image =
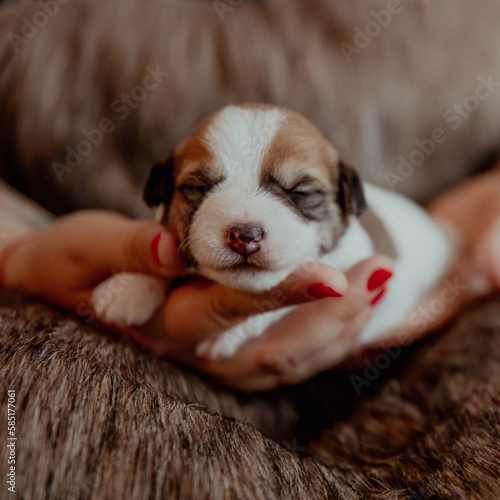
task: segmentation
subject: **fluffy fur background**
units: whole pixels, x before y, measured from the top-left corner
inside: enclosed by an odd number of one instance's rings
[[[345,159],[384,186],[386,171],[396,171],[398,154],[406,156],[437,127],[447,128],[442,113],[474,92],[480,75],[500,81],[498,38],[500,4],[496,1],[439,0],[402,1],[403,10],[348,64],[339,47],[343,41],[353,43],[354,27],[363,28],[373,11],[388,7],[386,0],[360,1],[244,1],[220,19],[211,1],[107,0],[74,0],[63,7],[38,34],[16,53],[7,35],[20,32],[24,17],[31,19],[41,6],[35,1],[11,1],[0,8],[0,174],[58,213],[83,206],[104,206],[135,214],[142,212],[138,194],[152,162],[166,155],[202,116],[230,101],[265,101],[288,106],[305,114],[333,141]],[[0,294],[0,438],[6,433],[6,389],[17,390],[18,494],[23,499],[148,498],[455,498],[499,499],[500,298],[494,297],[462,318],[454,328],[411,349],[356,397],[347,373],[328,373],[308,385],[263,396],[240,396],[214,387],[198,376],[133,348],[33,300],[2,290]],[[500,88],[461,124],[435,152],[398,189],[422,199],[464,176],[484,155],[499,148]],[[52,167],[53,161],[64,162],[67,146],[73,147],[104,118],[111,118],[117,129],[59,183]],[[112,102],[141,83],[147,68],[158,66],[170,75],[121,121],[111,109]]]
[[[306,115],[331,139],[344,159],[362,171],[366,179],[387,185],[384,173],[397,171],[399,154],[406,157],[417,147],[413,141],[426,139],[437,126],[448,132],[448,139],[407,179],[395,188],[422,200],[460,178],[480,160],[499,147],[497,118],[500,113],[500,88],[453,131],[442,114],[474,92],[480,75],[500,82],[500,65],[497,48],[500,5],[496,0],[484,0],[480,5],[466,0],[401,0],[400,11],[382,31],[348,61],[342,53],[341,42],[354,44],[355,29],[363,30],[375,11],[388,8],[388,0],[366,2],[347,0],[328,1],[246,0],[224,12],[222,20],[212,1],[122,0],[76,0],[64,5],[34,37],[13,47],[12,34],[21,36],[23,25],[41,10],[35,1],[13,1],[0,10],[0,157],[4,176],[58,212],[80,207],[103,206],[137,214],[144,210],[137,194],[153,162],[167,155],[203,116],[229,102],[264,101],[287,106]],[[116,128],[60,182],[52,167],[53,160],[64,163],[68,145],[73,148],[84,138],[83,131],[95,128],[104,117],[112,120]],[[141,83],[149,67],[158,67],[170,75],[123,119],[111,110],[112,103]]]
[[[498,472],[500,468],[500,297],[493,297],[465,316],[449,331],[407,351],[357,397],[349,380],[350,373],[327,373],[305,387],[281,390],[263,397],[238,395],[215,388],[201,378],[107,336],[33,300],[28,300],[12,292],[0,292],[0,340],[1,436],[6,428],[6,390],[17,391],[17,499],[143,499],[147,498],[220,499],[329,499],[384,498],[497,499],[500,495]]]

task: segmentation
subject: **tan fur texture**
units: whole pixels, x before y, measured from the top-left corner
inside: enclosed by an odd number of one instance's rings
[[[62,211],[85,206],[104,206],[136,214],[145,212],[138,193],[151,165],[171,151],[202,117],[230,102],[268,102],[292,108],[308,117],[338,149],[340,156],[360,170],[366,179],[387,185],[386,173],[398,173],[399,156],[407,157],[439,127],[448,137],[408,175],[395,184],[395,188],[421,200],[459,179],[487,154],[498,149],[497,117],[500,111],[500,93],[497,88],[454,130],[443,114],[473,94],[480,76],[500,81],[497,43],[500,6],[495,0],[485,0],[480,6],[465,0],[401,1],[399,12],[358,52],[346,58],[343,43],[354,45],[356,29],[363,31],[375,12],[388,8],[385,0],[372,1],[368,10],[362,2],[349,0],[300,2],[284,0],[246,1],[226,12],[221,21],[212,1],[88,0],[67,4],[31,39],[14,47],[8,34],[22,35],[23,18],[31,19],[41,7],[35,2],[13,2],[0,10],[0,150],[3,175],[54,210]],[[68,147],[75,150],[88,133],[108,118],[114,128],[74,168],[67,163]],[[141,86],[151,68],[167,73],[153,90],[136,94],[142,100],[132,102],[134,109],[121,104],[122,96]],[[65,167],[57,174],[53,167],[55,161]]]
[[[212,387],[207,381],[164,360],[158,359],[43,305],[3,290],[0,294],[0,386],[1,390],[0,435],[5,443],[7,389],[15,389],[17,401],[17,497],[28,500],[59,499],[134,499],[155,498],[208,499],[366,499],[384,498],[493,500],[500,497],[500,353],[500,297],[491,298],[445,333],[403,352],[356,394],[351,383],[353,375],[367,377],[363,372],[330,372],[302,387],[278,391],[267,395],[243,396]],[[0,467],[4,474],[5,460]]]
[[[499,81],[498,33],[500,5],[496,0],[426,0],[402,1],[402,11],[348,63],[340,44],[353,42],[355,28],[363,29],[374,11],[387,8],[387,0],[339,0],[335,1],[245,0],[220,19],[211,1],[111,0],[69,1],[34,37],[15,51],[8,34],[22,34],[23,18],[31,19],[41,6],[33,1],[4,2],[0,10],[0,174],[58,213],[86,206],[103,206],[134,214],[144,213],[139,192],[153,162],[167,156],[201,118],[230,102],[259,101],[288,106],[309,118],[365,178],[387,186],[386,172],[397,172],[399,154],[406,157],[438,127],[446,131],[447,139],[395,188],[422,200],[461,178],[488,153],[498,149],[500,105],[498,88],[453,131],[442,115],[473,93],[481,76]],[[17,390],[18,497],[28,499],[136,499],[153,498],[240,499],[423,498],[499,499],[500,299],[495,297],[462,318],[455,327],[400,356],[356,396],[348,373],[328,373],[312,384],[263,396],[242,396],[210,386],[203,378],[140,351],[32,299],[0,291],[0,438],[5,444],[7,388]],[[169,74],[128,113],[112,111],[113,102],[134,90],[156,66]],[[66,165],[67,146],[73,149],[107,118],[115,128],[74,168]],[[53,167],[54,160],[67,166],[59,179]],[[0,469],[4,478],[6,463],[2,459]],[[7,494],[3,483],[0,498]]]

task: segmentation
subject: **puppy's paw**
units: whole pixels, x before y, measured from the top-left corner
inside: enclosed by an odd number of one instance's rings
[[[155,311],[165,301],[166,283],[164,279],[137,273],[118,273],[97,286],[92,293],[91,300],[95,313],[101,321],[123,327],[145,324],[151,317]]]
[[[221,360],[229,358],[233,356],[242,344],[251,338],[259,336],[272,324],[288,313],[294,306],[286,307],[276,311],[272,311],[257,315],[246,321],[235,326],[218,337],[214,339],[208,339],[202,342],[197,346],[196,351],[197,356],[207,359],[216,360]]]
[[[199,344],[196,349],[196,353],[199,357],[212,360],[217,361],[229,358],[233,356],[239,346],[232,342],[231,339],[224,338],[225,336],[224,335],[214,340],[207,340]]]
[[[196,351],[197,356],[208,359],[215,360],[221,360],[232,357],[238,349],[250,336],[239,327],[235,327],[221,335],[215,339],[208,339],[198,345]]]

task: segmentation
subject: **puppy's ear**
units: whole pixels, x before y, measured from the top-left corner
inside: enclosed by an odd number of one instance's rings
[[[344,162],[339,161],[339,181],[338,202],[343,211],[346,216],[353,214],[359,217],[367,207],[367,205],[363,190],[363,185],[355,169]]]
[[[170,203],[174,190],[173,167],[173,154],[167,160],[158,163],[153,166],[143,192],[143,198],[149,207],[159,206],[163,202],[167,208]]]

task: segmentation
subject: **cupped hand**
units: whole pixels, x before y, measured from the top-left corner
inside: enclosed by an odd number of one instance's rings
[[[300,383],[323,371],[334,367],[350,356],[351,352],[357,348],[360,334],[385,290],[383,282],[370,291],[367,285],[373,275],[383,269],[386,278],[392,268],[390,260],[381,256],[375,256],[356,264],[343,275],[340,271],[319,263],[312,270],[300,268],[279,286],[268,292],[256,295],[242,293],[227,289],[218,284],[205,282],[184,285],[176,289],[152,321],[138,332],[138,339],[148,342],[182,363],[206,373],[220,383],[240,390],[251,391],[271,390],[285,384]],[[301,304],[268,328],[261,336],[247,340],[232,357],[221,360],[210,360],[198,357],[194,351],[199,342],[221,333],[249,315],[261,312],[265,303],[265,311],[295,304]],[[343,293],[343,297],[315,297],[309,290],[319,283]]]
[[[455,258],[446,274],[415,306],[404,323],[380,337],[370,346],[366,346],[362,355],[345,366],[351,368],[358,367],[367,358],[374,358],[380,350],[397,345],[406,345],[435,331],[448,323],[460,313],[467,304],[500,288],[500,165],[496,168],[471,178],[437,197],[427,208],[428,212],[439,223],[447,227],[455,242],[456,250]]]
[[[4,285],[20,288],[31,294],[41,296],[60,306],[74,310],[89,298],[95,286],[113,274],[123,271],[140,272],[167,277],[178,276],[184,272],[184,264],[177,252],[177,243],[175,237],[160,224],[150,221],[134,221],[113,212],[93,210],[79,212],[59,218],[45,229],[29,234],[26,242],[21,240],[21,244],[9,255],[3,271]],[[160,266],[152,250],[152,241],[158,241],[158,251],[164,260]],[[10,245],[17,245],[15,239]],[[9,252],[9,246],[3,252]]]
[[[298,269],[275,289],[259,294],[239,292],[202,278],[189,281],[176,286],[169,292],[164,304],[147,324],[139,328],[112,329],[125,336],[130,336],[143,346],[203,372],[225,385],[248,391],[272,389],[280,385],[301,382],[345,359],[357,345],[359,335],[370,316],[384,288],[383,284],[369,291],[366,283],[377,269],[391,270],[391,261],[378,255],[359,263],[344,274],[338,270],[318,263],[310,263]],[[184,265],[177,253],[177,241],[167,229],[155,222],[133,221],[115,213],[102,211],[82,211],[59,219],[44,230],[36,233],[12,251],[4,268],[4,281],[7,286],[19,287],[32,294],[41,296],[61,306],[78,312],[87,305],[94,287],[114,273],[129,271],[173,278],[184,274]],[[212,362],[196,355],[196,346],[204,340],[215,337],[249,316],[292,305],[300,305],[272,326],[260,337],[247,341],[232,358]]]

